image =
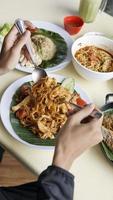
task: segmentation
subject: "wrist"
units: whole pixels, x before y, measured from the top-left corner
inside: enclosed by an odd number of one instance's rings
[[[68,171],[70,168],[73,162],[73,158],[70,156],[68,156],[70,155],[66,153],[62,150],[58,148],[55,150],[55,151],[53,159],[52,165],[62,168]]]

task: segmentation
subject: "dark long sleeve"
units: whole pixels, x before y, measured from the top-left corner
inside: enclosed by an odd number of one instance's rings
[[[0,190],[0,200],[43,200],[73,200],[74,182],[74,176],[67,171],[61,168],[54,166],[49,166],[47,169],[40,174],[38,181],[22,185],[14,187],[1,187]]]
[[[40,176],[38,182],[38,188],[39,200],[72,200],[73,198],[74,183],[74,179],[73,175],[66,171],[61,168],[54,166],[49,166]]]

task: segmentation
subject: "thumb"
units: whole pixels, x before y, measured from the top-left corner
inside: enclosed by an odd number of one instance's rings
[[[30,40],[30,31],[27,30],[20,38],[16,44],[13,48],[14,51],[19,52],[20,52],[22,48],[27,42],[28,41]]]
[[[72,115],[72,119],[75,121],[76,121],[77,124],[81,124],[79,123],[85,118],[91,114],[95,107],[95,105],[94,104],[90,104],[90,105],[85,106],[83,109],[76,113]]]

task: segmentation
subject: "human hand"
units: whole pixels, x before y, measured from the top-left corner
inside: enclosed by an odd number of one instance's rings
[[[90,121],[90,122],[84,124],[80,122],[82,121],[82,120],[91,114],[94,109],[95,106],[91,104],[91,105],[86,106],[85,108],[69,117],[66,123],[61,130],[60,130],[58,139],[56,145],[53,161],[53,165],[55,165],[65,169],[68,170],[71,166],[74,160],[75,159],[79,156],[87,149],[97,144],[102,141],[103,137],[102,136],[101,128],[102,122],[102,117],[99,119],[95,118]]]
[[[4,39],[4,40],[0,56],[0,74],[2,74],[9,71],[10,70],[14,69],[18,62],[20,55],[21,50],[23,47],[27,42],[28,41],[30,41],[30,31],[27,30],[21,37],[18,33],[17,27],[16,29],[15,24],[10,31],[6,36]],[[26,21],[25,20],[26,27],[31,28],[29,29],[34,29],[34,27],[30,22]]]

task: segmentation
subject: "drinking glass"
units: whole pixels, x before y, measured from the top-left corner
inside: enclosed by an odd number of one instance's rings
[[[82,18],[83,18],[86,23],[93,22],[95,20],[96,16],[99,11],[100,9],[100,11],[104,11],[105,7],[106,7],[107,3],[108,0],[80,0],[79,13]]]

